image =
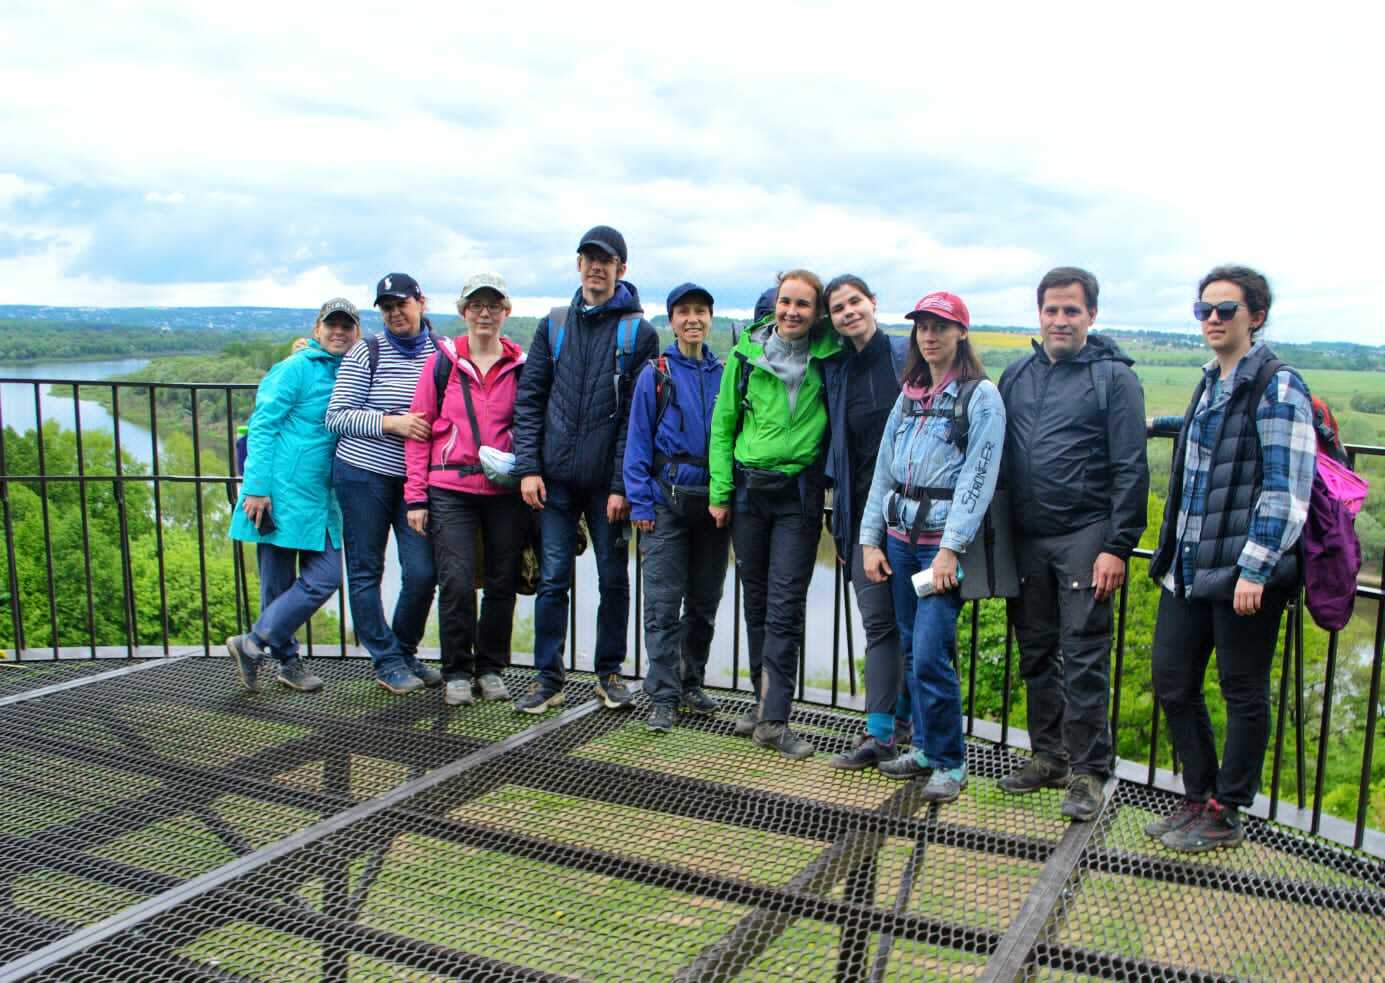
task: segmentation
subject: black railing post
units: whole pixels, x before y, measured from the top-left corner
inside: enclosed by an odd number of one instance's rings
[[[976,682],[977,674],[977,663],[979,655],[979,600],[972,600],[971,605],[969,659],[966,735],[974,736]]]
[[[60,644],[56,598],[56,586],[54,568],[45,444],[40,383],[34,382],[33,387],[36,427],[36,443],[41,511],[48,593],[48,602],[50,618],[51,644],[54,660],[60,657]]]
[[[80,404],[80,386],[74,382],[72,389],[76,460],[83,552],[83,561],[88,639],[90,657],[96,658],[97,639],[95,621],[95,613],[88,501]]]
[[[1367,718],[1358,803],[1353,842],[1354,848],[1361,849],[1368,816],[1374,744],[1376,730],[1381,678],[1383,651],[1382,642],[1385,635],[1385,595],[1376,604],[1376,617],[1371,675],[1367,708]],[[1381,585],[1385,588],[1385,552],[1382,556]]]
[[[153,476],[154,516],[160,605],[159,610],[160,633],[164,656],[171,655],[169,632],[169,617],[166,563],[163,526],[161,465],[159,459],[157,386],[151,385],[148,390],[151,432],[151,468]]]
[[[1294,631],[1293,622],[1297,615],[1297,606],[1291,603],[1287,607],[1287,620],[1285,626],[1281,660],[1281,673],[1276,722],[1276,729],[1268,816],[1272,821],[1277,815],[1282,776],[1282,762],[1286,732],[1286,716],[1288,708],[1288,683],[1292,658],[1292,640]]]
[[[834,708],[838,706],[840,638],[841,634],[843,579],[841,560],[833,560],[834,578],[833,629],[831,692],[830,705]]]
[[[5,443],[5,424],[3,416],[3,387],[0,387],[0,509],[3,513],[3,518],[9,590],[9,600],[14,636],[13,640],[16,662],[25,646],[24,640],[18,571],[15,556],[15,544]]]
[[[119,526],[124,606],[123,614],[126,622],[127,655],[133,659],[138,645],[137,608],[130,548],[127,506],[125,494],[120,427],[119,385],[112,384],[112,419],[114,454],[115,490],[118,522]]]
[[[1111,738],[1115,752],[1119,754],[1119,728],[1121,711],[1126,633],[1128,609],[1129,575],[1129,561],[1127,561],[1127,575],[1120,586],[1116,626],[1115,656],[1112,677],[1111,710]]]
[[[1297,806],[1301,811],[1305,806],[1306,753],[1304,739],[1305,731],[1305,721],[1303,705],[1304,693],[1303,610],[1303,598],[1301,590],[1292,602],[1297,610],[1297,616],[1294,620],[1295,722],[1296,732],[1296,784]]]

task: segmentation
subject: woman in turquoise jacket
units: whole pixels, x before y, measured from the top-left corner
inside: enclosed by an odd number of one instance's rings
[[[320,690],[323,681],[305,668],[294,635],[340,586],[341,513],[330,481],[337,438],[323,424],[342,357],[360,337],[359,313],[350,301],[338,297],[322,305],[310,343],[273,367],[259,385],[250,422],[242,487],[229,531],[232,539],[256,543],[260,583],[261,614],[248,633],[229,638],[226,643],[242,685],[252,692],[260,692],[259,668],[268,656],[276,660],[278,682],[300,691]]]

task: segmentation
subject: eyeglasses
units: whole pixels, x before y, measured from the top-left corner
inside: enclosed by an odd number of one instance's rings
[[[1241,302],[1229,301],[1224,301],[1214,305],[1206,302],[1199,301],[1194,303],[1192,308],[1195,318],[1201,322],[1207,322],[1214,310],[1221,322],[1229,321],[1235,316],[1238,309],[1247,306]]]
[[[493,315],[497,315],[505,309],[503,303],[490,303],[471,301],[466,306],[478,313],[487,312]]]

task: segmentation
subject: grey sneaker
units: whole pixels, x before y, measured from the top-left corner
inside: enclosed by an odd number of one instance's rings
[[[654,732],[667,733],[673,729],[675,712],[673,706],[665,704],[654,704],[646,723],[647,729]]]
[[[481,698],[485,700],[508,700],[512,697],[501,676],[495,673],[484,673],[479,677],[478,682]]]
[[[1036,755],[1015,771],[1001,778],[996,784],[1005,792],[1011,794],[1028,794],[1043,788],[1066,788],[1071,780],[1071,772],[1067,765],[1044,756]]]
[[[244,688],[251,692],[258,693],[264,689],[258,675],[259,666],[266,653],[249,634],[227,637],[226,646],[231,656],[238,679]]]
[[[829,767],[845,770],[861,770],[894,760],[899,754],[899,746],[893,742],[887,744],[880,741],[872,735],[867,733],[859,737],[853,749],[833,756],[829,762]]]
[[[718,705],[701,687],[693,686],[684,690],[681,697],[681,707],[688,712],[698,714],[711,714],[717,711]]]
[[[759,746],[778,750],[782,756],[794,760],[806,759],[814,754],[815,750],[809,742],[792,733],[784,722],[761,722],[753,729],[752,740]]]
[[[613,673],[598,682],[595,688],[596,695],[608,709],[626,709],[632,705],[633,696],[628,688],[618,675]]]
[[[1206,802],[1184,799],[1176,810],[1169,815],[1146,824],[1143,829],[1146,835],[1156,840],[1162,838],[1165,834],[1182,829],[1194,822],[1200,817],[1205,807]]]
[[[1096,818],[1104,801],[1102,780],[1091,774],[1077,774],[1071,780],[1061,806],[1061,815],[1074,821],[1087,822]]]
[[[436,688],[444,685],[444,678],[440,670],[433,666],[425,663],[416,657],[410,657],[406,659],[409,670],[428,688]]]
[[[451,706],[462,706],[474,704],[473,680],[468,676],[462,676],[447,681],[444,690],[444,703]]]
[[[891,760],[881,763],[878,767],[879,772],[887,777],[898,780],[905,780],[930,776],[934,769],[920,750],[906,754],[901,754]]]
[[[396,695],[406,695],[414,692],[424,687],[424,682],[407,668],[398,668],[376,676],[376,681],[378,685]]]
[[[759,723],[759,709],[758,704],[751,704],[734,722],[733,729],[735,736],[751,737],[756,727]]]
[[[934,769],[918,793],[927,801],[942,803],[956,800],[967,783],[966,768],[962,767],[957,769]]]
[[[323,680],[308,670],[300,657],[294,656],[278,664],[276,679],[282,685],[301,692],[313,692],[323,689]]]
[[[540,688],[536,688],[514,702],[514,711],[538,715],[546,712],[550,709],[561,706],[564,701],[564,691],[549,692]]]

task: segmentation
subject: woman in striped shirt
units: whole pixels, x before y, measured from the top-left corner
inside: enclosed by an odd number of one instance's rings
[[[409,527],[404,499],[406,440],[428,441],[431,430],[420,414],[409,412],[420,372],[435,348],[425,311],[427,301],[415,279],[405,274],[391,273],[379,281],[375,303],[380,309],[386,332],[363,339],[344,357],[326,415],[326,428],[340,435],[332,477],[342,512],[350,606],[356,636],[370,655],[378,684],[393,693],[406,694],[425,686],[441,686],[443,677],[437,669],[423,664],[416,654],[433,601],[436,579],[432,549],[426,538]],[[386,621],[380,589],[390,528],[394,529],[401,575],[400,590],[392,621]]]

